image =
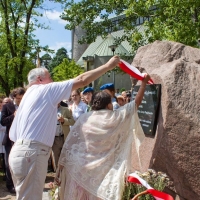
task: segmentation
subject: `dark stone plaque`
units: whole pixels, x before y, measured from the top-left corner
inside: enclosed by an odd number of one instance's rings
[[[138,114],[140,121],[142,127],[145,134],[148,135],[154,136],[156,131],[157,120],[158,116],[158,111],[160,103],[161,89],[161,85],[159,84],[154,84],[152,85],[146,85],[146,87],[143,99],[138,109]],[[135,97],[140,87],[141,86],[135,86],[133,91],[132,94],[132,98],[135,99]]]

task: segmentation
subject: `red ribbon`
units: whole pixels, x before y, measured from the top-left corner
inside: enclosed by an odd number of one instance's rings
[[[132,77],[137,79],[138,80],[143,80],[145,76],[144,75],[146,74],[143,74],[136,68],[125,61],[121,59],[120,61],[122,62],[119,63],[119,67],[125,72],[132,76]],[[150,84],[154,84],[153,80],[151,79],[147,82]]]
[[[168,194],[167,194],[163,192],[157,191],[159,190],[151,189],[146,190],[148,191],[148,194],[149,192],[152,196],[157,197],[164,200],[174,200],[173,197]]]
[[[139,184],[141,184],[141,182],[136,178],[132,176],[128,176],[128,182]]]
[[[128,182],[139,184],[144,186],[147,187],[147,193],[151,194],[156,200],[174,200],[173,197],[168,194],[165,193],[157,190],[149,186],[147,182],[143,179],[134,173],[132,175],[131,173],[128,177]]]

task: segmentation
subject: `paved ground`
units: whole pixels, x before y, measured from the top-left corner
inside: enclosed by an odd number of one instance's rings
[[[5,185],[5,181],[3,181],[1,175],[0,178],[0,200],[13,200],[17,199],[15,197],[15,195],[11,195],[7,190],[6,186]],[[55,173],[48,173],[46,179],[44,187],[43,197],[42,200],[50,200],[48,193],[49,189],[48,183],[51,182],[53,182]]]

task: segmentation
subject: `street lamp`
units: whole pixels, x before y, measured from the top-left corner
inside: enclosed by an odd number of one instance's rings
[[[92,56],[85,56],[87,57],[82,57],[82,58],[86,63],[87,64],[86,67],[86,71],[89,71],[90,62],[94,61],[94,57]],[[90,83],[89,86],[92,87],[92,83]]]
[[[113,53],[113,57],[115,52],[115,51],[117,47],[117,45],[111,45],[109,46],[108,46],[111,50]],[[113,83],[115,86],[115,72],[113,68]]]
[[[109,46],[108,46],[111,50],[113,53],[114,56],[114,53],[117,47],[117,45],[111,45]]]
[[[87,57],[82,57],[83,60],[86,61],[87,65],[86,67],[86,71],[89,71],[89,62],[91,62],[95,59],[94,58],[93,56],[85,56]]]
[[[40,50],[41,52],[40,47],[38,47],[36,48],[37,58],[37,63],[36,68],[40,68],[41,66],[41,62],[39,54]]]

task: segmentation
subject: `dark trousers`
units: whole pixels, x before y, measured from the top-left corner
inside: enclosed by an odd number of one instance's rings
[[[4,176],[6,176],[6,172],[5,161],[5,157],[4,153],[2,153],[0,154],[1,156],[1,160],[2,164],[1,162],[3,171]]]
[[[12,146],[13,145],[5,145],[5,160],[6,174],[6,187],[9,189],[13,188],[14,186],[12,178],[10,171],[8,160],[9,156]]]

